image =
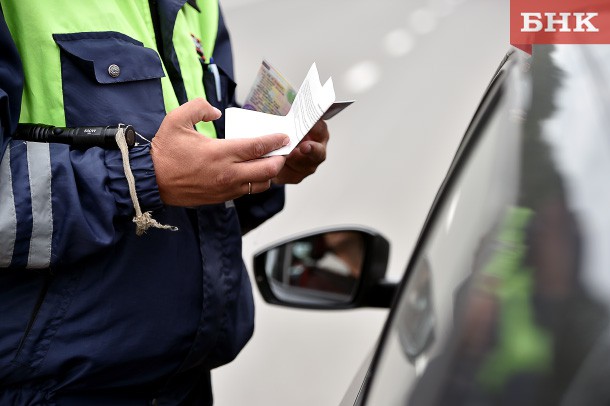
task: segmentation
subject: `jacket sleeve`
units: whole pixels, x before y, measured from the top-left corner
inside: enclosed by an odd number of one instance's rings
[[[101,251],[115,243],[124,231],[134,232],[131,221],[134,211],[130,198],[119,152],[94,148],[84,151],[71,150],[67,145],[24,142],[10,139],[18,123],[24,79],[20,58],[0,8],[0,115],[0,137],[2,158],[0,164],[0,268],[29,268],[40,269],[66,263],[73,263],[87,256]],[[135,178],[139,200],[143,210],[152,210],[162,206],[154,174],[154,170],[148,147],[141,147],[130,150],[130,162]]]
[[[253,195],[246,195],[239,198],[234,201],[237,210],[243,235],[255,228],[282,210],[285,202],[285,189],[283,185],[273,185],[270,189],[265,192]],[[219,18],[218,31],[214,48],[214,58],[217,64],[225,68],[227,74],[233,78],[233,62],[230,38],[229,33],[224,21],[222,10],[219,11]],[[237,106],[234,93],[231,98],[230,106]],[[224,134],[219,134],[220,137],[224,137]]]

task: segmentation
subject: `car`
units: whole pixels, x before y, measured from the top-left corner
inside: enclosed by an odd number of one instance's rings
[[[244,260],[252,277],[251,254],[281,238],[325,227],[340,227],[353,224],[375,229],[391,242],[387,275],[393,281],[400,280],[429,208],[449,166],[465,130],[494,69],[505,53],[509,42],[508,0],[412,0],[408,1],[382,0],[375,3],[347,0],[301,2],[296,0],[220,0],[233,43],[238,102],[244,102],[264,58],[297,88],[314,61],[317,65],[322,83],[332,76],[337,100],[356,99],[355,103],[327,122],[331,137],[326,160],[315,173],[300,184],[286,186],[286,203],[283,211],[245,236],[243,242]],[[348,311],[331,312],[273,306],[264,302],[255,288],[256,318],[254,336],[234,361],[212,372],[215,406],[250,405],[330,405],[339,403],[356,370],[376,341],[389,309],[363,307]]]
[[[509,52],[492,78],[433,203],[400,283],[385,279],[390,242],[378,232],[366,227],[334,227],[287,238],[260,250],[253,259],[256,284],[267,303],[289,307],[330,310],[387,305],[391,310],[372,355],[360,370],[340,405],[556,405],[601,405],[610,402],[607,377],[610,340],[610,186],[606,177],[610,170],[610,45],[535,45],[532,57],[519,50]]]

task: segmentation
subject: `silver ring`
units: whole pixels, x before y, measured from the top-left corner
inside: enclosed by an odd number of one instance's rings
[[[248,194],[250,195],[252,192],[252,184],[250,181],[248,184]]]

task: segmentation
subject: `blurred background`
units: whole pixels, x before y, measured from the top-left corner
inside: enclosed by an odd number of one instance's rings
[[[492,75],[509,47],[509,0],[379,0],[375,2],[359,0],[220,0],[233,41],[238,101],[243,102],[264,58],[298,88],[312,63],[316,62],[322,83],[332,76],[338,100],[357,99],[356,103],[328,122],[331,135],[327,160],[314,175],[299,185],[287,187],[287,202],[284,211],[244,238],[244,258],[250,270],[253,254],[276,241],[304,232],[330,226],[355,224],[375,229],[392,243],[387,277],[397,280],[401,277],[434,197],[444,177],[462,136]],[[216,406],[257,405],[338,405],[354,376],[375,344],[387,315],[387,310],[316,311],[281,308],[265,304],[253,285],[256,305],[256,328],[254,337],[234,362],[212,372]]]

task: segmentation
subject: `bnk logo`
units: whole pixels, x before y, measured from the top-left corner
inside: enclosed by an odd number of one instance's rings
[[[556,32],[559,25],[559,32],[600,32],[591,22],[591,19],[599,15],[598,13],[544,13],[546,25],[542,21],[542,13],[521,13],[524,24],[520,32],[539,32],[543,30],[546,32]],[[571,17],[574,17],[573,25],[571,25]],[[559,14],[559,18],[555,17]]]
[[[610,44],[610,0],[511,0],[510,9],[511,20],[510,25],[511,44],[526,51],[531,53],[531,46],[535,44]]]

